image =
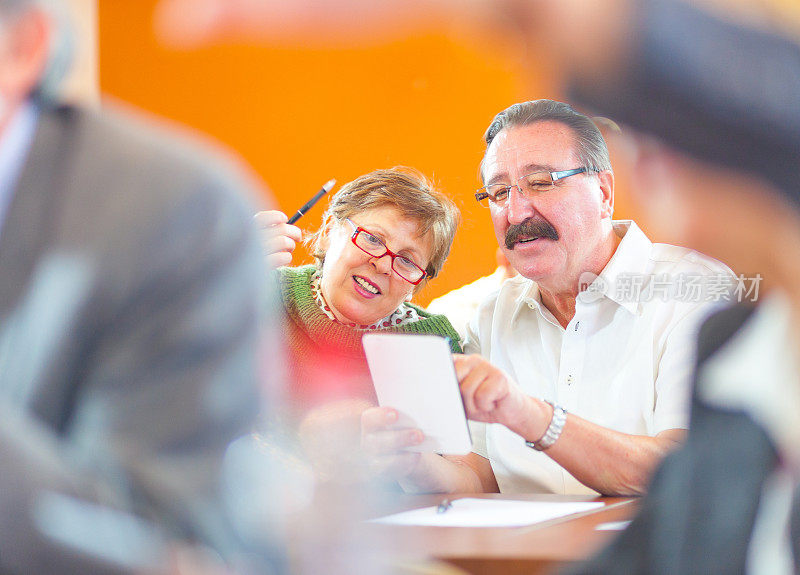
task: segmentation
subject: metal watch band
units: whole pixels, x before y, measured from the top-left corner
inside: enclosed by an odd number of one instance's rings
[[[548,427],[544,434],[539,440],[534,442],[530,441],[525,441],[526,446],[538,451],[544,451],[553,445],[559,437],[562,431],[566,421],[567,412],[564,408],[549,401],[544,400],[553,407],[553,414]]]

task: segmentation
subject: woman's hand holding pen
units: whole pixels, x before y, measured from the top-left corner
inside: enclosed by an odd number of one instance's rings
[[[296,226],[289,224],[287,215],[277,210],[260,211],[254,217],[261,236],[262,249],[268,264],[273,268],[288,265],[292,262],[292,253],[302,238],[302,231]]]
[[[320,190],[290,217],[278,210],[271,210],[259,212],[254,216],[262,237],[262,248],[268,264],[273,268],[288,265],[292,262],[292,254],[297,244],[302,238],[302,231],[293,224],[309,210],[336,185],[336,179],[331,179],[323,185]]]

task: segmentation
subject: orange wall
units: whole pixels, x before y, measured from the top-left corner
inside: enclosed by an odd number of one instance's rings
[[[545,73],[523,79],[507,48],[485,38],[468,37],[440,30],[422,31],[416,36],[375,46],[336,49],[286,48],[231,43],[192,51],[177,51],[161,47],[152,33],[153,0],[99,0],[99,60],[100,82],[103,93],[198,129],[237,151],[267,183],[282,210],[292,213],[329,178],[335,177],[341,184],[371,170],[401,164],[414,166],[432,177],[461,206],[464,222],[443,273],[418,296],[420,304],[493,270],[495,242],[487,212],[475,204],[471,194],[478,184],[477,167],[483,152],[481,135],[494,114],[515,101],[543,97],[559,98],[554,77]],[[301,221],[305,229],[316,229],[323,209],[319,205]],[[625,215],[624,200],[618,192],[617,215]],[[308,259],[304,251],[296,261]]]

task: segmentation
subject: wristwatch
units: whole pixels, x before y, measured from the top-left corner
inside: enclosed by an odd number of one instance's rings
[[[566,421],[567,412],[564,408],[549,401],[545,400],[553,409],[553,415],[548,427],[543,436],[537,441],[525,441],[526,446],[538,451],[544,451],[553,445],[559,437],[562,431]]]

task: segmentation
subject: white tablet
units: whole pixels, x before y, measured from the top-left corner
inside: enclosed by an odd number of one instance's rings
[[[396,427],[415,427],[421,429],[427,438],[423,443],[408,449],[412,451],[459,455],[471,452],[472,443],[447,338],[435,335],[424,335],[371,332],[364,335],[362,341],[380,406],[396,408],[400,415]]]

